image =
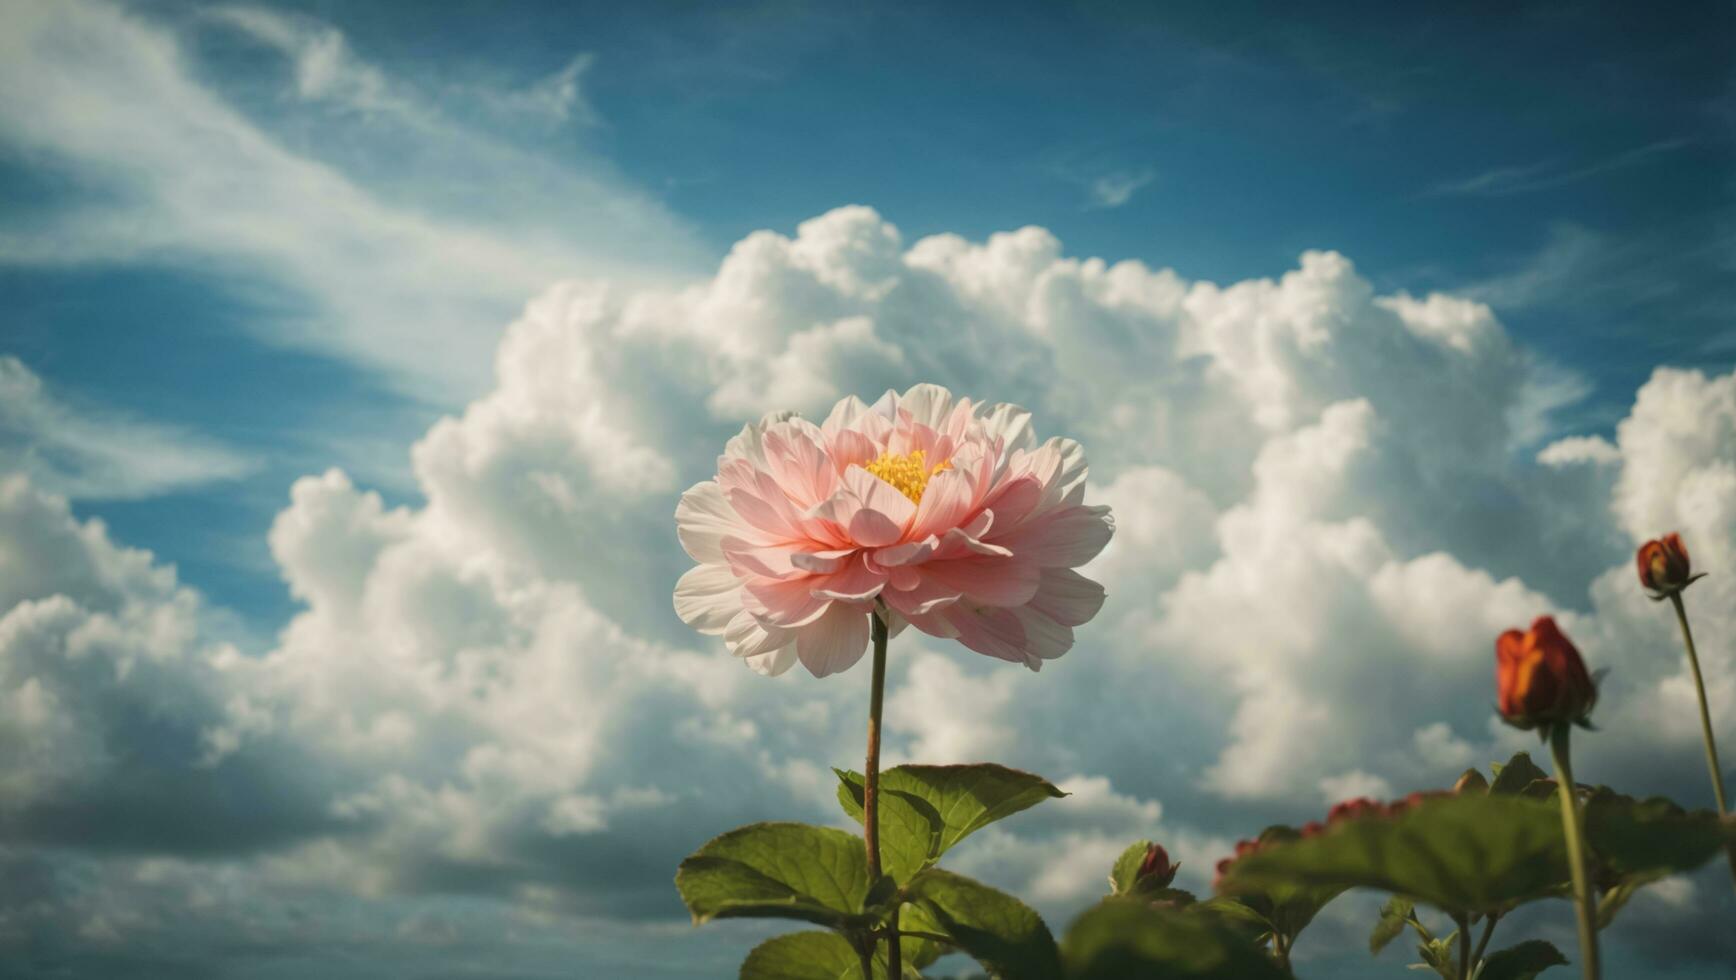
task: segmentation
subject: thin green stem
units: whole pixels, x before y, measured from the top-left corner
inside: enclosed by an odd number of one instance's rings
[[[1704,683],[1691,630],[1680,590],[1669,594],[1681,629],[1688,660],[1696,689],[1706,757],[1717,810],[1721,816],[1728,813],[1725,790]],[[1736,846],[1726,846],[1726,853],[1734,880],[1736,880]]]
[[[873,655],[870,705],[864,778],[864,833],[867,861],[870,881],[878,880],[883,872],[879,846],[879,828],[878,813],[880,740],[888,635],[887,625],[879,610],[870,614]],[[902,976],[901,953],[897,922],[898,912],[895,908],[885,934],[888,945],[888,975],[895,980]]]
[[[1461,916],[1455,919],[1458,926],[1459,966],[1458,975],[1461,980],[1466,980],[1470,975],[1471,954],[1470,925],[1468,917]]]
[[[1278,963],[1287,975],[1294,975],[1291,965],[1289,954],[1289,946],[1283,934],[1275,931],[1273,935],[1274,954]]]
[[[1580,814],[1570,760],[1570,738],[1571,726],[1567,723],[1555,723],[1549,738],[1560,793],[1563,827],[1567,844],[1582,961],[1582,974],[1585,980],[1599,980],[1600,968],[1594,909]]]
[[[1481,964],[1495,928],[1500,916],[1496,914],[1485,915],[1485,925],[1478,943],[1471,957],[1472,965],[1466,974],[1467,977],[1476,977],[1475,967]]]

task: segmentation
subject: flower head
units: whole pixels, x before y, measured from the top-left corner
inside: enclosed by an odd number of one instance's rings
[[[1527,729],[1566,723],[1583,723],[1594,705],[1598,691],[1579,653],[1550,616],[1537,617],[1529,631],[1508,630],[1496,640],[1497,707],[1504,720],[1517,727]]]
[[[745,429],[727,444],[715,477],[686,491],[676,511],[678,536],[698,565],[682,577],[674,593],[677,615],[700,632],[723,635],[730,650],[762,673],[779,674],[798,660],[818,677],[844,670],[861,658],[869,638],[869,613],[878,610],[894,633],[908,624],[932,636],[956,639],[973,651],[1035,668],[1071,648],[1074,628],[1094,617],[1104,598],[1103,588],[1073,570],[1101,552],[1114,529],[1107,507],[1084,505],[1085,457],[1077,442],[1056,438],[1038,446],[1029,429],[1029,414],[1011,405],[983,406],[934,385],[918,385],[901,395],[889,391],[872,406],[848,397],[820,425],[786,414],[774,414]]]
[[[1179,869],[1179,863],[1171,863],[1166,850],[1160,844],[1150,843],[1135,876],[1135,881],[1145,883],[1147,887],[1167,888],[1173,881]]]
[[[1637,550],[1636,560],[1640,582],[1649,591],[1662,596],[1684,589],[1693,579],[1688,551],[1677,533],[1670,533],[1662,538],[1647,541]]]

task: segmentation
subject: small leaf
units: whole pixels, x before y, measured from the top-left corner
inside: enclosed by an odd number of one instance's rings
[[[888,787],[885,778],[890,773],[883,773],[879,796],[879,845],[883,869],[901,885],[938,857],[942,820],[930,803],[919,796]],[[861,823],[863,790],[860,775],[834,769],[840,780],[838,796],[844,810]]]
[[[1457,794],[1478,793],[1489,793],[1490,785],[1488,781],[1478,769],[1473,767],[1466,769],[1455,783],[1453,791]]]
[[[843,937],[831,932],[810,931],[781,935],[762,943],[750,952],[740,969],[739,980],[861,980],[860,959],[855,949]]]
[[[1409,899],[1402,896],[1393,896],[1382,908],[1379,919],[1369,939],[1370,954],[1378,954],[1404,931],[1415,906]]]
[[[1247,935],[1227,927],[1212,915],[1188,910],[1159,908],[1137,900],[1112,896],[1081,915],[1068,931],[1064,944],[1068,980],[1122,980],[1133,977],[1167,980],[1286,980],[1288,975]]]
[[[862,839],[839,830],[796,823],[761,823],[740,828],[713,839],[682,862],[674,881],[696,924],[715,918],[740,917],[792,918],[837,928],[871,923],[872,917],[861,913],[869,885]]]
[[[1114,864],[1109,877],[1112,888],[1112,894],[1128,894],[1133,890],[1137,875],[1151,842],[1142,840],[1130,845],[1118,858]]]
[[[1548,774],[1538,767],[1526,752],[1519,752],[1505,765],[1491,766],[1497,776],[1488,789],[1491,794],[1516,795],[1522,793],[1533,781],[1548,778]]]
[[[880,776],[882,848],[895,847],[900,854],[900,866],[909,864],[905,855],[928,850],[921,867],[931,866],[939,857],[965,837],[987,825],[1046,800],[1068,795],[1039,776],[993,764],[949,765],[906,765],[883,771]],[[847,814],[861,823],[863,802],[862,776],[854,772],[835,770],[840,780],[839,802]],[[885,797],[894,795],[908,804],[907,816],[894,816]],[[922,845],[931,830],[935,836],[925,849]]]
[[[951,937],[958,947],[1004,980],[1057,980],[1061,975],[1059,952],[1051,934],[1035,911],[1011,896],[960,875],[938,869],[929,869],[916,876],[905,889],[910,900],[920,905],[935,920],[941,934]]]
[[[1533,980],[1536,976],[1552,966],[1567,965],[1569,961],[1555,946],[1544,940],[1529,940],[1491,954],[1485,960],[1478,980]]]
[[[1512,903],[1554,893],[1566,878],[1566,857],[1558,810],[1550,804],[1518,796],[1492,795],[1429,798],[1397,814],[1348,819],[1329,826],[1316,835],[1266,847],[1231,864],[1220,884],[1226,893],[1256,893],[1279,885],[1365,887],[1406,895],[1455,914],[1500,910]],[[1517,767],[1517,760],[1503,769],[1503,776]]]

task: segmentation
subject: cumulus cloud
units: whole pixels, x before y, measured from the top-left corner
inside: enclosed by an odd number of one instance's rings
[[[1588,778],[1699,802],[1704,795],[1672,625],[1632,582],[1629,550],[1640,537],[1679,527],[1706,569],[1728,569],[1736,545],[1736,377],[1658,370],[1614,438],[1529,447],[1514,431],[1539,370],[1485,306],[1459,297],[1378,296],[1343,255],[1310,251],[1284,276],[1219,286],[1129,262],[1068,258],[1051,234],[1032,227],[974,242],[947,234],[909,243],[874,211],[854,206],[738,242],[714,273],[677,289],[575,281],[546,289],[503,336],[492,390],[432,428],[413,450],[422,504],[395,508],[339,470],[297,481],[269,536],[272,552],[302,609],[268,650],[240,653],[205,640],[197,600],[149,556],[122,549],[16,477],[20,556],[0,564],[0,691],[28,752],[3,773],[9,841],[61,827],[60,847],[122,849],[96,809],[117,793],[176,786],[159,804],[184,820],[245,790],[276,801],[271,832],[231,836],[228,872],[259,896],[287,887],[413,903],[434,894],[487,895],[525,915],[655,922],[677,914],[667,877],[678,858],[718,829],[771,816],[839,822],[830,767],[860,764],[864,677],[761,679],[675,621],[668,594],[685,564],[671,530],[676,495],[711,472],[724,439],[771,402],[817,416],[837,397],[925,379],[1032,408],[1044,433],[1079,437],[1092,455],[1092,494],[1117,508],[1119,535],[1092,569],[1111,596],[1071,653],[1037,676],[912,637],[896,641],[887,702],[891,759],[987,759],[1057,776],[1073,794],[977,836],[956,854],[959,868],[1026,891],[1060,919],[1094,893],[1118,848],[1141,836],[1162,838],[1199,888],[1237,830],[1318,816],[1327,797],[1434,787],[1525,742],[1490,719],[1493,636],[1553,609],[1594,665],[1614,668],[1581,764]],[[1691,594],[1719,717],[1736,717],[1736,592],[1716,573]],[[452,938],[436,919],[417,918],[406,935]],[[183,857],[192,846],[165,836],[151,846]]]
[[[146,497],[211,482],[237,479],[253,471],[258,463],[235,449],[180,428],[139,419],[113,409],[69,402],[15,357],[0,355],[0,472],[28,473],[37,488],[75,499],[120,499]]]

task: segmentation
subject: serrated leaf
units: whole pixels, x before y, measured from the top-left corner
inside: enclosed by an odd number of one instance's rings
[[[942,935],[949,936],[959,948],[1003,980],[1057,980],[1061,975],[1059,952],[1051,934],[1036,912],[1014,897],[960,875],[938,869],[930,869],[915,876],[905,890],[908,897],[932,917]]]
[[[1256,893],[1279,886],[1367,887],[1409,896],[1455,914],[1500,910],[1516,902],[1553,893],[1567,877],[1565,850],[1558,810],[1550,804],[1516,795],[1492,795],[1430,798],[1398,814],[1349,819],[1330,825],[1317,835],[1267,847],[1231,864],[1221,883],[1227,893]],[[1502,772],[1514,771],[1512,762]]]
[[[1497,775],[1489,787],[1489,794],[1519,795],[1535,780],[1548,779],[1548,774],[1538,767],[1526,752],[1518,752],[1507,764],[1491,766]]]
[[[733,830],[710,841],[682,862],[674,881],[696,924],[715,918],[744,917],[791,918],[839,928],[871,922],[862,912],[869,885],[862,839],[842,831],[796,823],[761,823]]]
[[[1287,980],[1287,975],[1247,935],[1225,926],[1209,915],[1189,910],[1158,908],[1137,899],[1110,897],[1079,916],[1063,941],[1068,980],[1122,980],[1133,976],[1147,980]]]
[[[1377,955],[1404,931],[1408,924],[1408,920],[1414,910],[1414,903],[1402,896],[1393,896],[1382,908],[1379,919],[1369,939],[1370,953]]]
[[[1045,800],[1068,795],[1039,776],[993,764],[948,765],[904,765],[880,773],[880,817],[883,859],[891,870],[887,847],[898,851],[900,865],[908,867],[909,855],[927,848],[921,867],[930,866],[963,838],[989,824],[1012,815]],[[863,818],[863,777],[857,772],[835,770],[840,780],[839,801],[845,812],[860,823]],[[893,795],[909,805],[901,815],[893,816],[884,798]]]
[[[1146,853],[1152,842],[1143,840],[1136,842],[1123,851],[1114,864],[1109,877],[1113,894],[1127,894],[1132,891]]]
[[[742,964],[739,973],[740,980],[862,980],[859,954],[845,939],[833,932],[809,931],[776,936],[754,948]]]
[[[1545,970],[1553,966],[1567,965],[1569,961],[1555,946],[1544,940],[1529,940],[1496,952],[1485,958],[1479,980],[1532,980]]]

